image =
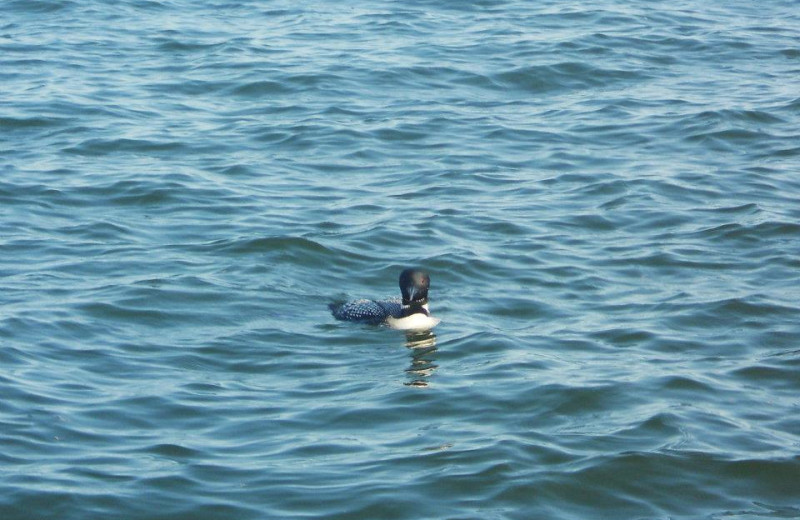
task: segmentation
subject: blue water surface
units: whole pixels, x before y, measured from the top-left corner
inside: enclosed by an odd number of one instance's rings
[[[711,519],[800,518],[800,10],[795,0],[711,2],[456,0],[353,1],[7,0],[0,12],[0,519],[330,519]],[[348,298],[398,296],[397,275],[409,264],[424,267],[431,274],[431,311],[444,321],[430,334],[336,322],[326,304]]]

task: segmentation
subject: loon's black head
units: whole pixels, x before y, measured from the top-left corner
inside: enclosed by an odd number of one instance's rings
[[[399,283],[402,295],[402,301],[403,305],[421,306],[428,303],[428,291],[430,284],[430,278],[428,274],[418,269],[406,269],[400,274]]]

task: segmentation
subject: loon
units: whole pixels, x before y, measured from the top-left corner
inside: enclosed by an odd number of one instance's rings
[[[428,274],[418,269],[404,269],[400,275],[399,282],[402,298],[379,300],[362,299],[339,304],[330,304],[329,307],[335,319],[376,325],[385,323],[392,328],[402,330],[427,330],[436,326],[441,320],[431,316],[428,304],[428,291],[430,284],[430,278]]]

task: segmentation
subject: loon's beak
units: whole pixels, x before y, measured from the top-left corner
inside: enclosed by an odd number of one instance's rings
[[[409,301],[412,302],[415,300],[416,291],[416,287],[414,286],[413,285],[410,289]]]

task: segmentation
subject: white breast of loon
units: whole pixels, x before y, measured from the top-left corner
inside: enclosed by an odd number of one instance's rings
[[[415,313],[405,317],[400,318],[396,318],[392,316],[387,317],[386,322],[389,327],[399,330],[427,330],[431,329],[440,323],[441,319],[430,316],[428,304],[426,304],[421,307],[429,314],[419,313]]]

